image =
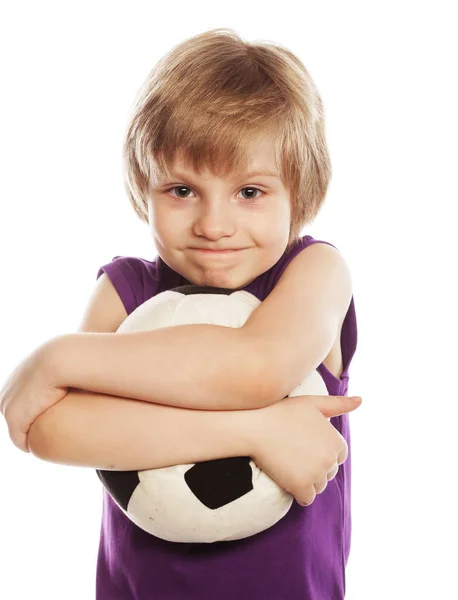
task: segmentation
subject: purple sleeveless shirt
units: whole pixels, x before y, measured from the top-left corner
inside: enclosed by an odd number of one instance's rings
[[[350,549],[351,525],[351,455],[349,414],[331,418],[331,423],[347,441],[348,457],[335,476],[309,507],[302,507],[294,500],[289,512],[269,529],[244,539],[211,543],[176,543],[157,538],[135,525],[120,509],[103,487],[102,522],[97,564],[96,587],[96,600],[235,600],[341,600],[345,594],[345,571]],[[114,285],[129,314],[150,298],[166,290],[191,283],[170,268],[158,255],[152,262],[138,257],[115,256],[112,261],[99,269],[97,279],[104,271]],[[343,371],[339,380],[322,363],[317,367],[330,395],[348,395],[349,366],[357,345],[357,327],[353,296],[342,327],[341,340]],[[303,249],[316,242],[331,244],[305,235],[269,269],[243,288],[262,301],[269,295],[289,262]]]

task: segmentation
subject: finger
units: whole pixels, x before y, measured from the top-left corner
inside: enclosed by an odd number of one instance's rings
[[[323,492],[326,488],[328,483],[328,479],[327,474],[326,474],[315,482],[314,485],[316,492],[316,494],[319,494]]]
[[[27,443],[27,436],[26,434],[22,436],[21,437],[21,449],[23,452],[30,453]]]
[[[331,480],[335,477],[337,473],[339,468],[339,464],[336,462],[334,466],[332,468],[328,473],[327,475],[327,479],[330,481]]]
[[[307,490],[303,497],[299,498],[296,499],[298,503],[302,506],[308,506],[312,504],[315,499],[317,494],[314,485],[309,485],[308,487],[307,485]]]
[[[31,453],[30,452],[27,445],[27,439],[26,435],[22,434],[21,435],[11,434],[11,431],[10,433],[10,437],[13,443],[16,447],[22,451],[29,453]]]
[[[338,455],[338,457],[337,461],[339,465],[343,463],[347,459],[348,455],[348,446],[346,440],[341,435],[342,439],[342,448]]]

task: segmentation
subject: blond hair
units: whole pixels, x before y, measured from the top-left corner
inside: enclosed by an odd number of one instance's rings
[[[153,175],[164,175],[178,154],[198,174],[205,167],[213,174],[222,176],[247,168],[249,150],[267,130],[274,128],[276,159],[282,181],[289,194],[291,205],[291,219],[288,249],[297,241],[304,225],[314,220],[323,202],[331,177],[331,165],[326,141],[322,100],[310,75],[302,63],[292,52],[272,42],[245,42],[232,29],[219,28],[206,31],[175,46],[157,63],[138,92],[125,136],[123,151],[124,185],[133,207],[142,221],[148,223],[148,205],[149,183]]]

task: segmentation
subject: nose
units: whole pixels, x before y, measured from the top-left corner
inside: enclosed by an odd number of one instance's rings
[[[193,231],[196,236],[203,236],[209,239],[216,240],[224,236],[230,236],[234,234],[236,227],[235,218],[231,210],[231,206],[224,205],[224,203],[211,202],[199,206],[193,225]]]

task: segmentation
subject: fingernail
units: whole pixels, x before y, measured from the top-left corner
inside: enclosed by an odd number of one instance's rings
[[[355,401],[362,401],[362,398],[358,396],[351,396],[350,398]]]

